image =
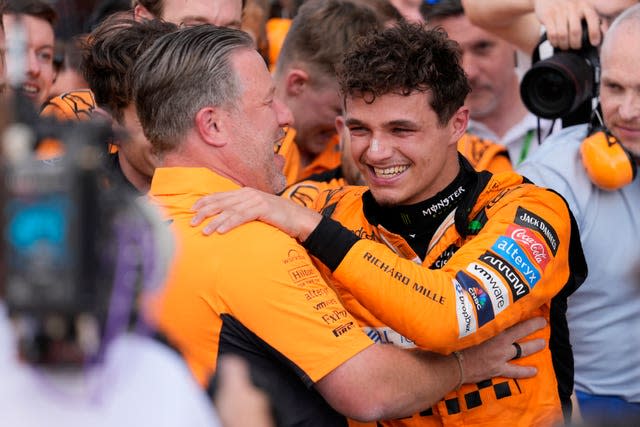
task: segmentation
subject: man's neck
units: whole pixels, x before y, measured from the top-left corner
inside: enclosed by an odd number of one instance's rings
[[[130,183],[142,194],[145,194],[149,191],[151,183],[151,176],[148,176],[136,170],[124,157],[119,155],[118,160],[122,173],[126,179]]]
[[[517,124],[527,115],[528,111],[518,95],[510,102],[504,102],[494,111],[488,116],[480,118],[471,118],[475,121],[483,124],[501,139],[507,134],[507,132]]]
[[[459,168],[458,173],[443,189],[433,196],[421,202],[412,205],[394,206],[379,206],[370,192],[363,194],[364,212],[367,219],[372,225],[381,225],[390,231],[400,235],[406,240],[420,258],[425,258],[428,245],[435,232],[445,219],[472,191],[477,179],[477,173],[466,163]]]
[[[314,161],[317,156],[311,153],[304,151],[298,146],[300,157],[300,162],[299,160],[300,168],[301,170],[305,169],[308,166]]]

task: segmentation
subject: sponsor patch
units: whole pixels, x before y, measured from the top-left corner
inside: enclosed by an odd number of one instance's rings
[[[537,233],[523,226],[519,226],[512,224],[507,229],[506,234],[516,242],[521,247],[525,250],[531,260],[532,260],[544,271],[551,257],[546,245],[537,237]]]
[[[296,249],[292,249],[288,251],[287,258],[282,262],[286,265],[292,263],[298,263],[303,262],[307,263],[308,259]]]
[[[490,269],[483,265],[474,262],[469,264],[466,269],[470,273],[483,284],[491,300],[494,311],[496,315],[509,306],[510,302],[508,289],[503,280]]]
[[[446,249],[442,253],[430,267],[430,269],[441,269],[455,253],[459,248],[457,245],[451,245]]]
[[[293,282],[298,284],[303,281],[306,281],[312,279],[317,279],[314,281],[318,281],[319,277],[318,272],[311,266],[303,266],[288,271],[290,277]]]
[[[324,322],[329,325],[337,322],[350,316],[346,310],[333,310],[329,313],[323,314],[321,317]]]
[[[549,224],[540,217],[524,208],[518,207],[514,221],[516,224],[524,226],[541,234],[554,256],[556,255],[559,243],[559,240],[556,232]]]
[[[382,344],[392,344],[399,347],[406,348],[416,348],[414,342],[388,327],[363,327],[362,329],[374,342]]]
[[[335,298],[331,298],[331,299],[319,302],[319,303],[313,305],[314,310],[319,311],[319,310],[323,310],[328,308],[331,306],[337,306],[338,304],[337,300]]]
[[[456,305],[457,317],[459,328],[459,339],[473,333],[477,330],[477,321],[473,307],[473,305],[467,293],[463,288],[461,284],[457,282],[457,280],[453,279],[452,283],[454,287],[456,296]]]
[[[528,259],[523,249],[511,238],[504,236],[500,236],[491,248],[494,252],[501,256],[521,273],[523,277],[532,289],[540,278],[540,273]]]
[[[316,298],[325,296],[329,294],[329,288],[325,287],[326,288],[311,289],[307,292],[305,294],[305,299],[308,301],[312,300]]]
[[[454,190],[454,192],[435,203],[427,209],[423,209],[422,212],[423,216],[429,216],[433,217],[440,213],[441,211],[450,206],[464,194],[466,190],[462,185],[458,189]]]
[[[460,270],[456,275],[456,279],[468,293],[476,310],[479,327],[494,319],[495,315],[494,316],[493,304],[488,294],[476,280]]]
[[[343,324],[334,329],[333,332],[334,336],[338,337],[344,334],[355,327],[354,322],[349,322],[344,324]]]
[[[522,280],[509,263],[499,256],[490,252],[486,252],[480,256],[479,260],[491,267],[501,275],[510,288],[513,302],[515,302],[530,292],[530,290],[526,283]]]

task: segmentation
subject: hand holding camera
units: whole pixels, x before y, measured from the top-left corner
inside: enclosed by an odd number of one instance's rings
[[[599,15],[591,3],[585,0],[535,0],[534,7],[536,16],[540,22],[546,29],[547,38],[552,45],[560,50],[578,50],[584,47],[583,29],[581,22],[586,22],[588,33],[588,42],[593,46],[598,46],[601,42],[601,20]]]

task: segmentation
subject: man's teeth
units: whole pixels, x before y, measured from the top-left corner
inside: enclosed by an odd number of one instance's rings
[[[38,88],[34,86],[30,85],[23,85],[22,88],[24,91],[25,92],[32,94],[36,94],[38,92]]]
[[[376,176],[388,178],[391,177],[398,175],[408,169],[409,166],[405,165],[401,166],[395,166],[387,168],[373,168],[374,172]]]

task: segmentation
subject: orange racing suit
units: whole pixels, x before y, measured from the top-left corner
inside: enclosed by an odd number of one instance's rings
[[[492,378],[477,384],[465,384],[431,408],[409,418],[383,422],[389,426],[455,426],[470,425],[513,426],[552,425],[562,420],[561,402],[568,404],[573,385],[573,363],[565,317],[566,299],[585,279],[586,267],[575,222],[563,199],[555,193],[527,182],[525,178],[511,172],[496,175],[475,172],[461,156],[461,174],[468,176],[465,183],[451,192],[449,209],[432,228],[419,256],[408,240],[421,232],[420,216],[441,206],[432,199],[414,210],[412,216],[396,208],[393,232],[383,225],[389,208],[380,208],[365,187],[348,187],[323,193],[314,207],[325,215],[320,224],[303,244],[325,266],[320,269],[337,291],[343,303],[373,340],[409,348],[417,347],[445,354],[482,342],[517,322],[533,316],[543,316],[551,323],[533,336],[548,339],[551,347],[525,359],[524,364],[537,366],[538,374],[528,379]]]

